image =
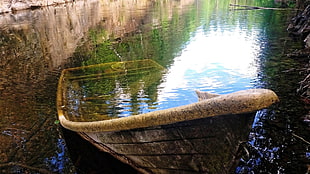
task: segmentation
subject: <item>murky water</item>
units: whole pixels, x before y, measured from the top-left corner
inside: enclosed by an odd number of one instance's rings
[[[244,153],[240,156],[241,162],[236,169],[236,173],[306,173],[307,167],[310,163],[308,127],[300,119],[306,111],[296,95],[297,84],[303,77],[299,74],[300,62],[285,55],[291,51],[301,47],[300,43],[289,37],[286,31],[287,23],[295,12],[279,10],[243,10],[230,7],[230,3],[246,4],[256,6],[274,6],[273,1],[245,1],[215,0],[147,1],[136,2],[128,0],[104,1],[88,0],[59,6],[19,12],[15,14],[5,14],[0,16],[0,68],[0,172],[5,173],[45,173],[49,172],[64,173],[120,173],[124,171],[135,173],[133,169],[125,165],[121,166],[105,153],[100,153],[72,133],[62,129],[58,122],[55,104],[57,82],[61,69],[115,61],[151,59],[163,66],[167,70],[155,84],[143,97],[147,98],[152,94],[151,110],[183,105],[197,101],[194,90],[199,90],[223,94],[245,89],[262,87],[274,90],[279,95],[281,102],[269,109],[258,113],[254,123],[249,142],[244,143]],[[135,110],[147,112],[145,105]]]

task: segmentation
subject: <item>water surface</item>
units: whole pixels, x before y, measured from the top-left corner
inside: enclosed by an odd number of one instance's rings
[[[135,108],[136,113],[168,108],[198,101],[194,91],[198,90],[221,94],[252,88],[266,88],[274,90],[279,96],[281,101],[277,106],[259,112],[253,125],[253,131],[249,133],[251,139],[243,144],[249,153],[244,153],[240,156],[241,162],[236,169],[236,173],[260,172],[273,173],[306,173],[309,162],[309,145],[303,141],[299,137],[309,141],[307,132],[309,128],[300,119],[306,111],[296,95],[297,82],[303,79],[297,70],[300,66],[300,61],[286,57],[286,54],[302,45],[289,37],[286,31],[287,24],[294,12],[278,10],[246,10],[234,9],[228,5],[233,1],[225,0],[211,0],[153,1],[141,1],[137,2],[128,0],[104,1],[88,0],[59,6],[19,12],[15,14],[5,14],[0,16],[0,55],[0,94],[0,170],[6,173],[23,173],[27,172],[38,173],[42,170],[60,173],[87,173],[92,172],[119,173],[123,170],[134,173],[128,166],[116,167],[109,163],[110,158],[86,145],[84,141],[66,131],[62,132],[58,122],[55,104],[57,82],[61,69],[108,62],[133,60],[152,59],[166,69],[160,78],[141,94],[140,98],[148,99],[148,107],[145,107],[145,101],[127,98],[128,108]],[[274,0],[269,1],[238,1],[238,3],[256,6],[274,6]],[[124,85],[112,88],[126,94]],[[89,154],[80,149],[89,149]],[[84,163],[91,160],[91,164]],[[82,145],[79,149],[76,144]],[[96,159],[90,160],[90,156]],[[105,157],[102,163],[101,157]],[[104,163],[103,167],[97,168]]]

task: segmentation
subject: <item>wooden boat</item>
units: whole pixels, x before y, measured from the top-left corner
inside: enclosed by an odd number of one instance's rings
[[[62,72],[58,85],[57,100],[58,116],[62,126],[77,133],[100,149],[111,154],[118,159],[132,166],[142,173],[229,173],[235,165],[237,151],[241,141],[246,141],[256,111],[265,108],[278,101],[278,97],[273,91],[265,89],[251,89],[224,95],[216,95],[197,91],[199,101],[188,105],[145,113],[137,113],[131,116],[118,118],[110,113],[96,115],[103,115],[93,119],[89,116],[92,111],[97,113],[101,111],[101,107],[108,109],[112,107],[106,103],[102,104],[102,101],[111,100],[107,91],[99,94],[89,91],[85,92],[84,86],[93,87],[84,83],[96,79],[109,78],[119,83],[118,77],[127,76],[123,79],[132,79],[127,86],[135,86],[144,80],[143,86],[148,87],[158,83],[163,69],[160,65],[150,60],[120,62],[67,69]],[[76,111],[84,107],[84,113]],[[84,97],[85,93],[93,95]],[[83,105],[87,100],[90,104]],[[135,89],[131,94],[137,93]],[[106,119],[111,117],[115,119]]]

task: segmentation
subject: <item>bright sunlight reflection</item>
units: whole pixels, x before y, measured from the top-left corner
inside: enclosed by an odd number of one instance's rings
[[[253,87],[252,86],[251,81],[255,78],[258,70],[257,61],[257,56],[259,52],[260,46],[257,42],[257,34],[253,30],[250,34],[237,28],[235,30],[225,31],[210,31],[206,34],[202,29],[198,29],[188,44],[182,52],[180,56],[174,59],[174,63],[170,68],[166,76],[164,83],[160,85],[159,100],[160,103],[172,99],[179,101],[183,104],[186,104],[197,101],[194,91],[196,89],[220,94],[232,92]],[[182,103],[183,101],[189,103]]]

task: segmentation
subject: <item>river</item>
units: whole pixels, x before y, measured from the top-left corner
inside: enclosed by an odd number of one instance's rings
[[[78,0],[73,3],[0,15],[0,159],[0,173],[137,173],[134,169],[116,160],[107,154],[99,151],[74,133],[63,129],[57,119],[56,101],[57,81],[63,69],[108,62],[143,59],[151,59],[163,66],[167,71],[153,90],[152,107],[147,107],[139,102],[138,112],[150,112],[145,108],[162,109],[196,102],[195,89],[214,93],[223,94],[251,88],[265,88],[275,90],[281,101],[270,108],[258,112],[253,123],[253,128],[249,135],[249,141],[243,143],[244,152],[240,157],[240,161],[234,173],[307,173],[310,163],[309,126],[301,119],[308,111],[295,92],[303,78],[300,72],[303,62],[286,56],[296,49],[302,48],[301,42],[288,36],[286,28],[295,11],[291,10],[246,10],[230,6],[229,3],[256,6],[273,7],[277,5],[273,0],[259,0],[255,1],[239,0],[173,0],[169,1],[129,0],[91,0]],[[131,111],[124,114],[130,115]]]

